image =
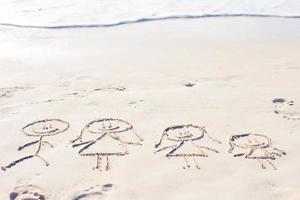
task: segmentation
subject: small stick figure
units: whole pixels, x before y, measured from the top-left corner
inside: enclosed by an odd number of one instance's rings
[[[197,125],[188,124],[186,125],[181,125],[171,126],[165,129],[160,139],[159,143],[154,146],[157,150],[153,153],[157,153],[163,151],[167,151],[166,156],[167,158],[176,157],[182,157],[184,161],[183,169],[191,168],[188,158],[190,158],[194,164],[197,169],[201,169],[196,161],[196,157],[208,157],[205,151],[206,150],[216,153],[219,153],[219,151],[209,147],[197,144],[200,140],[202,143],[204,138],[207,138],[216,143],[221,144],[221,142],[209,136],[207,132],[204,127],[197,126]]]
[[[232,156],[237,157],[243,156],[247,159],[256,159],[260,164],[262,169],[266,169],[264,162],[270,165],[275,170],[277,169],[273,163],[270,161],[276,159],[276,156],[280,157],[287,154],[283,151],[273,147],[272,144],[271,139],[264,135],[258,134],[247,133],[247,134],[234,135],[230,137],[229,142],[230,146],[229,153],[233,153],[236,147],[237,148],[243,152],[240,152],[236,153]]]
[[[39,137],[39,139],[28,143],[23,145],[18,148],[18,151],[20,151],[27,147],[37,144],[38,144],[37,150],[34,154],[27,156],[21,158],[12,162],[6,166],[5,167],[1,167],[1,169],[5,171],[6,169],[10,168],[23,161],[29,159],[36,157],[43,161],[46,166],[50,165],[49,164],[43,157],[39,155],[41,149],[43,145],[47,145],[53,148],[53,145],[48,142],[43,140],[45,138],[44,137],[56,135],[60,133],[65,132],[69,127],[69,123],[61,120],[59,119],[45,119],[47,120],[42,120],[31,123],[22,128],[22,131],[25,135],[35,137]]]
[[[272,101],[275,107],[274,112],[277,115],[288,121],[292,121],[292,127],[290,131],[292,134],[300,123],[300,113],[295,110],[294,105],[295,105],[294,101],[287,101],[286,99],[282,98],[277,98]]]
[[[103,119],[95,120],[87,124],[83,129],[80,134],[75,140],[71,141],[73,144],[73,148],[83,146],[79,151],[79,156],[91,156],[97,158],[96,167],[92,169],[98,169],[102,172],[102,163],[106,164],[104,168],[107,172],[110,168],[109,156],[123,156],[129,154],[127,147],[129,145],[142,145],[141,143],[143,140],[134,130],[131,124],[125,121],[120,119],[105,118]],[[92,139],[88,139],[85,141],[82,140],[83,136],[92,137]],[[78,141],[80,143],[74,143]],[[93,137],[95,135],[97,137]]]

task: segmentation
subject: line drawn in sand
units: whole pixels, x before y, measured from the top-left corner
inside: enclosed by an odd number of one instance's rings
[[[281,157],[287,154],[283,151],[276,148],[272,146],[272,143],[270,138],[264,135],[258,134],[246,133],[248,134],[243,134],[235,135],[231,136],[229,140],[230,148],[227,152],[232,153],[237,147],[239,151],[239,152],[233,154],[234,157],[240,157],[242,156],[247,159],[253,159],[257,160],[260,164],[262,169],[266,169],[266,168],[265,164],[269,164],[274,170],[277,170],[276,166],[270,161],[272,161],[276,159],[276,157]]]
[[[300,113],[295,110],[294,105],[295,105],[294,101],[287,101],[286,99],[282,98],[277,98],[272,101],[275,107],[274,112],[277,115],[281,117],[286,120],[292,121],[293,123],[290,133],[293,133],[297,127],[300,123]]]
[[[155,154],[163,151],[168,152],[164,155],[168,158],[176,157],[180,157],[184,159],[183,169],[191,168],[191,166],[188,159],[192,160],[197,170],[201,168],[200,167],[196,160],[199,157],[208,157],[208,154],[204,151],[207,150],[215,153],[219,153],[219,151],[215,149],[202,145],[203,139],[210,139],[206,142],[212,142],[220,144],[222,143],[216,139],[212,138],[206,131],[205,127],[201,127],[196,125],[190,124],[185,125],[179,125],[171,126],[165,129],[161,137],[159,142],[155,146],[156,149]]]
[[[82,130],[81,133],[75,140],[71,141],[73,144],[73,148],[80,147],[82,148],[78,152],[80,156],[91,156],[97,158],[97,164],[93,169],[103,170],[102,162],[106,163],[104,168],[106,171],[110,170],[110,166],[109,157],[114,156],[124,156],[130,153],[127,148],[128,145],[142,145],[143,139],[134,131],[133,126],[129,123],[123,120],[119,119],[107,118],[92,121],[85,126]],[[83,137],[90,138],[85,140],[82,139]],[[75,142],[80,141],[77,143]]]
[[[37,186],[33,185],[21,185],[23,186],[18,186],[14,188],[14,191],[9,194],[9,199],[12,200],[46,200],[48,197],[47,193],[41,188]]]
[[[70,199],[72,200],[98,200],[107,199],[108,195],[108,193],[112,191],[114,187],[114,185],[110,183],[102,185],[97,185],[88,189],[84,190],[80,192],[79,192]]]
[[[24,150],[23,149],[33,145],[38,145],[38,147],[35,153],[31,155],[26,156],[12,162],[6,166],[0,168],[4,171],[9,168],[10,168],[23,161],[36,157],[43,161],[46,166],[50,165],[49,164],[43,157],[39,155],[42,146],[47,145],[53,148],[53,145],[48,142],[43,140],[45,138],[44,137],[56,135],[60,133],[62,133],[68,130],[69,128],[69,123],[59,119],[44,119],[46,120],[42,120],[31,123],[22,128],[22,131],[25,135],[35,137],[39,137],[39,139],[28,143],[23,145],[18,148],[18,151]]]

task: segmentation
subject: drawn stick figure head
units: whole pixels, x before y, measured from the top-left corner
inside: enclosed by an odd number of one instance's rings
[[[133,129],[132,125],[125,121],[120,119],[104,118],[105,119],[101,119],[95,120],[89,123],[86,127],[87,131],[91,133],[97,134],[110,133],[119,133],[128,131]]]
[[[165,129],[158,144],[156,144],[156,148],[161,145],[161,144],[164,139],[165,138],[172,141],[182,142],[183,141],[194,140],[198,140],[204,137],[204,135],[206,132],[205,128],[190,124],[186,124],[188,125],[181,125],[171,126]]]
[[[45,119],[47,120],[42,120],[31,123],[22,128],[23,133],[29,136],[34,136],[38,137],[43,136],[49,136],[58,134],[66,131],[69,127],[69,126],[68,122],[63,121],[59,119]]]
[[[230,150],[228,151],[231,153],[235,146],[236,147],[247,149],[266,148],[271,146],[271,139],[263,135],[247,133],[248,134],[243,134],[235,135],[231,136],[229,141],[231,146]]]

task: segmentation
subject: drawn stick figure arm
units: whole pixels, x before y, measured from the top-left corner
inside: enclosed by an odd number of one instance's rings
[[[212,137],[205,131],[205,133],[209,139],[216,143],[221,144],[222,144],[222,142]]]
[[[178,145],[173,145],[169,146],[163,147],[155,151],[154,153],[157,153],[165,150],[170,148],[174,148]]]
[[[35,144],[39,142],[39,140],[35,140],[37,141],[30,142],[18,147],[18,151],[20,151],[27,147],[28,147]]]
[[[173,153],[184,145],[184,141],[183,141],[177,145],[175,145],[175,146],[171,151],[166,154],[167,157],[173,156],[177,156]]]
[[[217,153],[218,153],[220,152],[212,148],[204,146],[199,145],[195,144],[192,140],[192,144],[199,149],[204,149]]]
[[[222,144],[222,142],[210,136],[206,130],[205,127],[201,127],[200,130],[211,140],[216,143],[221,144]]]
[[[42,141],[42,144],[46,144],[50,146],[52,149],[54,146],[52,144],[46,141]]]
[[[141,142],[144,141],[142,137],[138,135],[134,129],[132,129],[133,132],[136,137],[138,137]]]
[[[73,148],[83,145],[87,144],[93,141],[94,140],[91,140],[89,141],[82,142],[75,144],[72,145]]]
[[[118,136],[114,133],[111,133],[110,135],[113,139],[118,140],[121,144],[126,145],[126,144],[131,145],[143,145],[140,143],[130,142],[124,141]]]
[[[286,152],[282,150],[272,147],[273,148],[267,149],[266,150],[266,154],[270,156],[277,156],[282,157],[280,156],[286,155]]]
[[[78,136],[76,136],[78,137],[72,140],[71,139],[71,143],[74,143],[79,140],[82,140],[82,137],[87,127],[87,124],[81,131],[80,135]]]

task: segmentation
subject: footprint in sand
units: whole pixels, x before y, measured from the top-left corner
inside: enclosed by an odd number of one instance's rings
[[[298,125],[300,124],[300,112],[295,110],[295,102],[290,100],[290,101],[283,98],[275,98],[277,99],[273,99],[274,109],[274,113],[284,119],[288,121],[292,121],[292,127],[290,133],[293,133]]]
[[[114,185],[109,183],[110,184],[101,185],[97,185],[88,189],[84,190],[80,192],[79,192],[70,199],[73,200],[103,200],[108,198],[110,192],[114,189]]]
[[[11,97],[16,93],[20,91],[22,91],[32,88],[30,87],[9,87],[5,88],[0,88],[0,98],[7,98]]]
[[[13,193],[12,191],[9,195],[9,199],[12,200],[47,200],[49,195],[41,188],[37,186],[33,185],[22,185],[14,188]]]

